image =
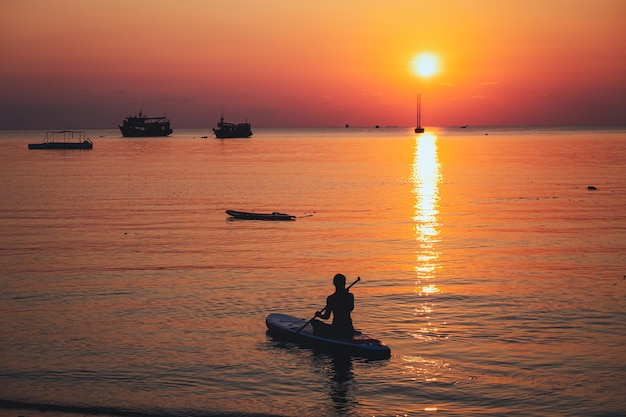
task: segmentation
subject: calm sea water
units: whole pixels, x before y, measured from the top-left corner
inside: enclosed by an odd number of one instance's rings
[[[0,416],[81,415],[145,416],[420,416],[515,415],[626,416],[626,129],[461,129],[434,129],[420,136],[405,128],[300,130],[257,129],[252,139],[232,140],[202,139],[206,131],[178,130],[171,138],[127,139],[109,131],[88,131],[95,145],[92,151],[28,151],[27,143],[41,141],[45,132],[0,132]],[[264,318],[273,311],[309,318],[332,290],[332,276],[339,272],[363,280],[354,287],[356,327],[384,340],[392,349],[391,360],[344,359],[274,340],[266,334]],[[228,221],[225,209],[287,212],[301,217],[294,222]]]

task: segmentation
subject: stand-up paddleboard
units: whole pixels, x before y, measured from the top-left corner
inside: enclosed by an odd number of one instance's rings
[[[303,345],[322,349],[332,353],[346,353],[351,355],[363,357],[371,359],[386,359],[390,358],[391,354],[390,348],[381,341],[370,336],[357,331],[352,339],[342,339],[318,336],[314,334],[313,329],[310,323],[303,327],[308,320],[284,314],[273,313],[267,316],[266,320],[266,324],[271,334],[277,336],[287,338]]]

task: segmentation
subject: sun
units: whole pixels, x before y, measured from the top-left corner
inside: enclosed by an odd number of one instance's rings
[[[417,75],[424,77],[430,77],[437,73],[439,69],[439,60],[437,56],[431,53],[421,53],[414,58],[411,63],[411,67],[413,72]]]

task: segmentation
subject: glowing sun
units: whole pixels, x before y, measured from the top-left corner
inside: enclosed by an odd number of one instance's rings
[[[439,60],[437,56],[431,53],[423,53],[418,55],[412,60],[411,65],[412,71],[417,75],[424,77],[429,77],[433,75],[438,72],[439,66]]]

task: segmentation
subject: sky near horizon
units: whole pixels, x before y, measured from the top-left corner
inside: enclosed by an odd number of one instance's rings
[[[125,116],[140,112],[171,117],[173,128],[213,128],[222,112],[228,121],[239,122],[247,118],[254,127],[305,127],[414,125],[416,93],[422,96],[422,124],[426,126],[487,125],[626,125],[626,0],[431,0],[358,0],[299,2],[280,0],[151,0],[4,0],[0,1],[0,129],[57,129],[116,128]],[[439,57],[438,71],[428,78],[412,72],[412,59],[424,51]]]

